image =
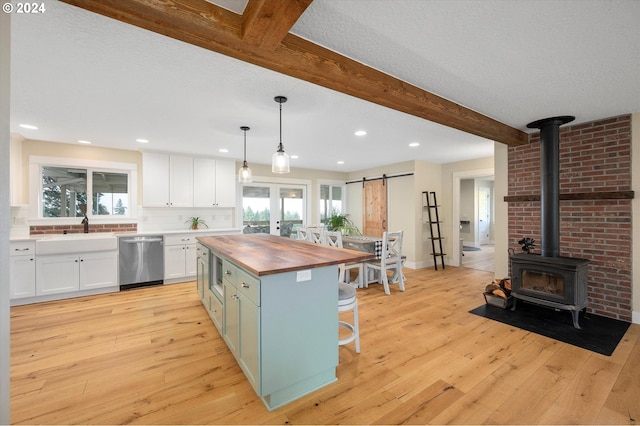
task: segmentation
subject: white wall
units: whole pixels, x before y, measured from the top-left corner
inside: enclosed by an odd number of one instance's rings
[[[0,424],[10,424],[10,329],[9,278],[10,200],[11,196],[10,183],[10,83],[10,39],[11,15],[3,12],[0,16],[0,91],[2,95],[0,99]]]
[[[507,277],[509,273],[507,252],[508,248],[508,204],[504,201],[504,197],[508,195],[508,146],[496,142],[494,145],[494,213],[496,226],[494,228],[494,245],[495,249],[494,264],[494,273],[496,278],[500,278]]]

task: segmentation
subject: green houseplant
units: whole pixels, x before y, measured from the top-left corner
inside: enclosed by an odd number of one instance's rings
[[[331,231],[340,231],[344,235],[361,235],[361,232],[351,219],[349,214],[342,214],[334,210],[331,217],[327,220],[327,229]]]
[[[208,228],[208,226],[204,220],[198,217],[191,217],[184,222],[190,224],[190,228],[193,230],[196,230],[201,226]]]

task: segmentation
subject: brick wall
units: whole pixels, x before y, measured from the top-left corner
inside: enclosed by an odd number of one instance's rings
[[[631,200],[603,199],[583,200],[560,200],[560,256],[583,258],[591,261],[589,266],[588,311],[601,315],[631,322],[632,279],[631,274],[631,233],[632,219]],[[560,194],[631,191],[631,115],[626,115],[572,126],[566,125],[560,127]],[[540,145],[539,132],[529,136],[529,145],[509,148],[509,196],[540,194]],[[538,254],[540,245],[540,202],[509,202],[509,247],[521,252],[517,241],[523,237],[530,237],[536,240]]]
[[[82,233],[84,230],[84,225],[80,224],[81,225],[62,225],[30,226],[30,235],[32,236],[52,234],[63,234],[64,230],[70,233]],[[137,223],[130,223],[128,224],[90,224],[89,230],[91,233],[96,232],[137,232]]]

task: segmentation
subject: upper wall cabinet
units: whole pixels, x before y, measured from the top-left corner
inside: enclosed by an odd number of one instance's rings
[[[235,162],[228,160],[218,160],[210,158],[195,158],[188,156],[182,156],[152,153],[143,153],[143,206],[151,207],[235,207],[236,198],[235,183]]]
[[[208,158],[194,158],[194,207],[235,207],[236,198],[235,183],[235,162],[227,160],[216,160]]]
[[[143,153],[143,205],[147,207],[193,207],[193,158],[188,156],[182,156],[152,153]]]

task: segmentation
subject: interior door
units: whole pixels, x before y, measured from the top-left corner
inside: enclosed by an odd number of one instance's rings
[[[387,231],[387,188],[386,179],[377,179],[379,180],[365,181],[363,192],[363,235],[382,237],[383,232]]]
[[[491,208],[491,195],[490,188],[484,187],[480,187],[478,191],[478,231],[480,244],[489,244],[490,240]]]

